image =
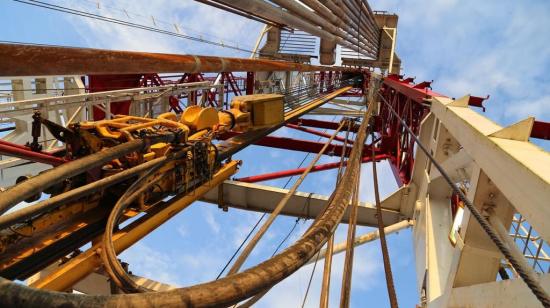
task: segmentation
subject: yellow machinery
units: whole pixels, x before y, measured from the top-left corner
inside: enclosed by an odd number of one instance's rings
[[[93,168],[36,192],[38,196],[43,192],[51,194],[51,198],[37,204],[38,209],[27,214],[25,223],[11,224],[17,217],[3,216],[0,225],[10,225],[12,232],[0,234],[0,250],[5,256],[0,262],[0,270],[13,266],[21,260],[54,243],[51,239],[61,240],[79,232],[84,232],[104,217],[116,200],[120,198],[137,178],[159,162],[164,162],[158,171],[149,176],[149,182],[154,181],[155,185],[146,191],[126,210],[122,219],[126,219],[151,208],[167,196],[189,193],[212,178],[223,167],[217,156],[217,150],[212,141],[218,135],[231,130],[243,132],[281,123],[284,119],[282,95],[250,95],[235,98],[229,110],[219,111],[211,107],[189,106],[179,117],[173,113],[164,113],[155,118],[128,116],[118,116],[113,119],[90,122],[73,123],[66,128],[59,127],[42,118],[42,123],[66,145],[66,158],[73,161],[93,155],[100,155],[106,151],[134,141],[147,140],[141,150],[133,151],[107,161],[99,167]],[[171,141],[150,142],[156,135],[173,134]],[[84,192],[66,199],[65,193],[78,188]],[[63,232],[56,229],[60,223],[65,225]],[[235,167],[233,172],[224,172],[225,179],[235,172]],[[107,183],[101,187],[97,180]],[[39,210],[42,203],[44,210]]]

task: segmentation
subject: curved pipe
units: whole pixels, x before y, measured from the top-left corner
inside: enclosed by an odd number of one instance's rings
[[[295,243],[281,253],[270,259],[243,272],[214,281],[193,286],[169,291],[150,293],[106,296],[95,296],[71,294],[32,289],[16,283],[0,278],[0,302],[11,307],[44,307],[48,306],[69,307],[167,307],[200,307],[229,306],[269,288],[298,270],[321,249],[330,234],[332,234],[341,220],[348,205],[354,185],[353,179],[357,179],[361,155],[366,137],[366,130],[369,119],[367,115],[362,122],[350,158],[350,162],[342,180],[334,192],[332,200],[323,214],[317,218],[307,232]]]

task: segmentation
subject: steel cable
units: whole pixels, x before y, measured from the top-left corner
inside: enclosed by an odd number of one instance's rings
[[[448,184],[464,203],[483,229],[514,268],[529,288],[534,294],[544,307],[550,307],[550,298],[539,282],[539,281],[533,279],[528,275],[527,271],[513,255],[504,242],[499,236],[487,220],[478,210],[470,200],[466,196],[462,190],[457,186],[439,163],[435,159],[405,122],[381,93],[377,93],[387,107],[388,107],[390,111],[399,121],[401,125],[405,128],[421,150],[423,151],[430,161],[437,169]]]
[[[397,308],[398,306],[397,298],[393,278],[389,254],[386,241],[382,211],[380,200],[379,191],[377,171],[376,165],[374,143],[371,144],[373,175],[374,193],[375,197],[377,222],[380,241],[382,253],[388,293],[391,308]],[[372,131],[371,134],[373,142],[375,140],[374,131]]]

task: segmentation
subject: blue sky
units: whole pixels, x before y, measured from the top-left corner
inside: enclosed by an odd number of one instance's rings
[[[491,94],[486,115],[503,126],[533,115],[538,119],[550,122],[550,46],[548,42],[550,2],[544,1],[480,1],[436,0],[401,1],[370,1],[373,9],[394,12],[400,16],[397,48],[403,63],[403,74],[417,77],[417,81],[434,80],[433,89],[455,98],[469,93],[480,96]],[[233,210],[223,213],[214,205],[196,203],[121,255],[135,273],[159,280],[183,286],[214,279],[232,253],[257,219],[260,214]],[[212,54],[244,57],[248,55],[229,50],[196,43],[176,38],[71,16],[6,0],[0,0],[0,40],[101,48],[179,53]],[[252,47],[262,25],[191,1],[144,0],[84,1],[53,1],[88,10],[94,10],[108,16],[123,18],[130,16],[132,21],[153,26],[153,22],[173,31],[175,22],[181,31],[248,48]],[[379,243],[375,242],[356,248],[351,306],[388,307]],[[399,302],[402,307],[411,307],[418,302],[411,231],[407,230],[389,237],[389,247]],[[296,167],[305,154],[251,146],[235,157],[244,161],[238,177]],[[295,307],[301,304],[312,266],[307,266],[271,290],[257,307]],[[262,240],[246,267],[269,257],[294,223],[294,218],[280,217],[272,227],[272,231]],[[301,187],[301,191],[330,194],[335,172],[329,171],[310,176]],[[334,261],[330,307],[337,307],[343,259],[341,254]],[[382,195],[390,194],[396,187],[388,165],[383,163],[380,167]],[[306,307],[318,306],[320,278],[322,266],[321,261],[317,267]],[[362,168],[362,201],[373,201],[369,164]],[[285,130],[277,133],[305,139],[318,139],[304,134]],[[301,222],[290,241],[297,239],[311,222]],[[344,241],[347,227],[342,225],[337,232],[337,242]],[[283,187],[286,179],[266,183]],[[369,232],[370,228],[358,228],[358,234]],[[548,149],[548,143],[538,143]],[[324,158],[324,163],[335,158]]]

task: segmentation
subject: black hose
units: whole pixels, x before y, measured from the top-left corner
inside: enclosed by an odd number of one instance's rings
[[[35,204],[7,214],[0,216],[0,231],[17,223],[21,223],[31,218],[49,211],[53,210],[62,205],[72,201],[77,200],[137,175],[140,173],[145,171],[158,164],[164,163],[167,159],[166,157],[160,157],[144,163],[137,166],[120,172],[66,192],[52,197]]]
[[[124,211],[127,207],[133,203],[136,199],[170,173],[164,173],[150,182],[143,184],[148,179],[163,165],[156,165],[152,167],[135,182],[129,188],[119,199],[111,211],[106,225],[102,243],[101,257],[103,261],[105,269],[113,281],[126,293],[145,292],[152,291],[136,284],[130,276],[126,272],[118,261],[112,239],[113,231]]]
[[[0,193],[0,215],[26,199],[37,194],[41,193],[46,189],[69,178],[77,175],[94,168],[99,167],[112,160],[123,156],[132,152],[141,150],[145,148],[150,144],[160,142],[170,142],[174,139],[175,135],[171,133],[167,134],[149,137],[133,140],[101,151],[73,161],[68,162],[38,175],[10,188],[6,191]]]

